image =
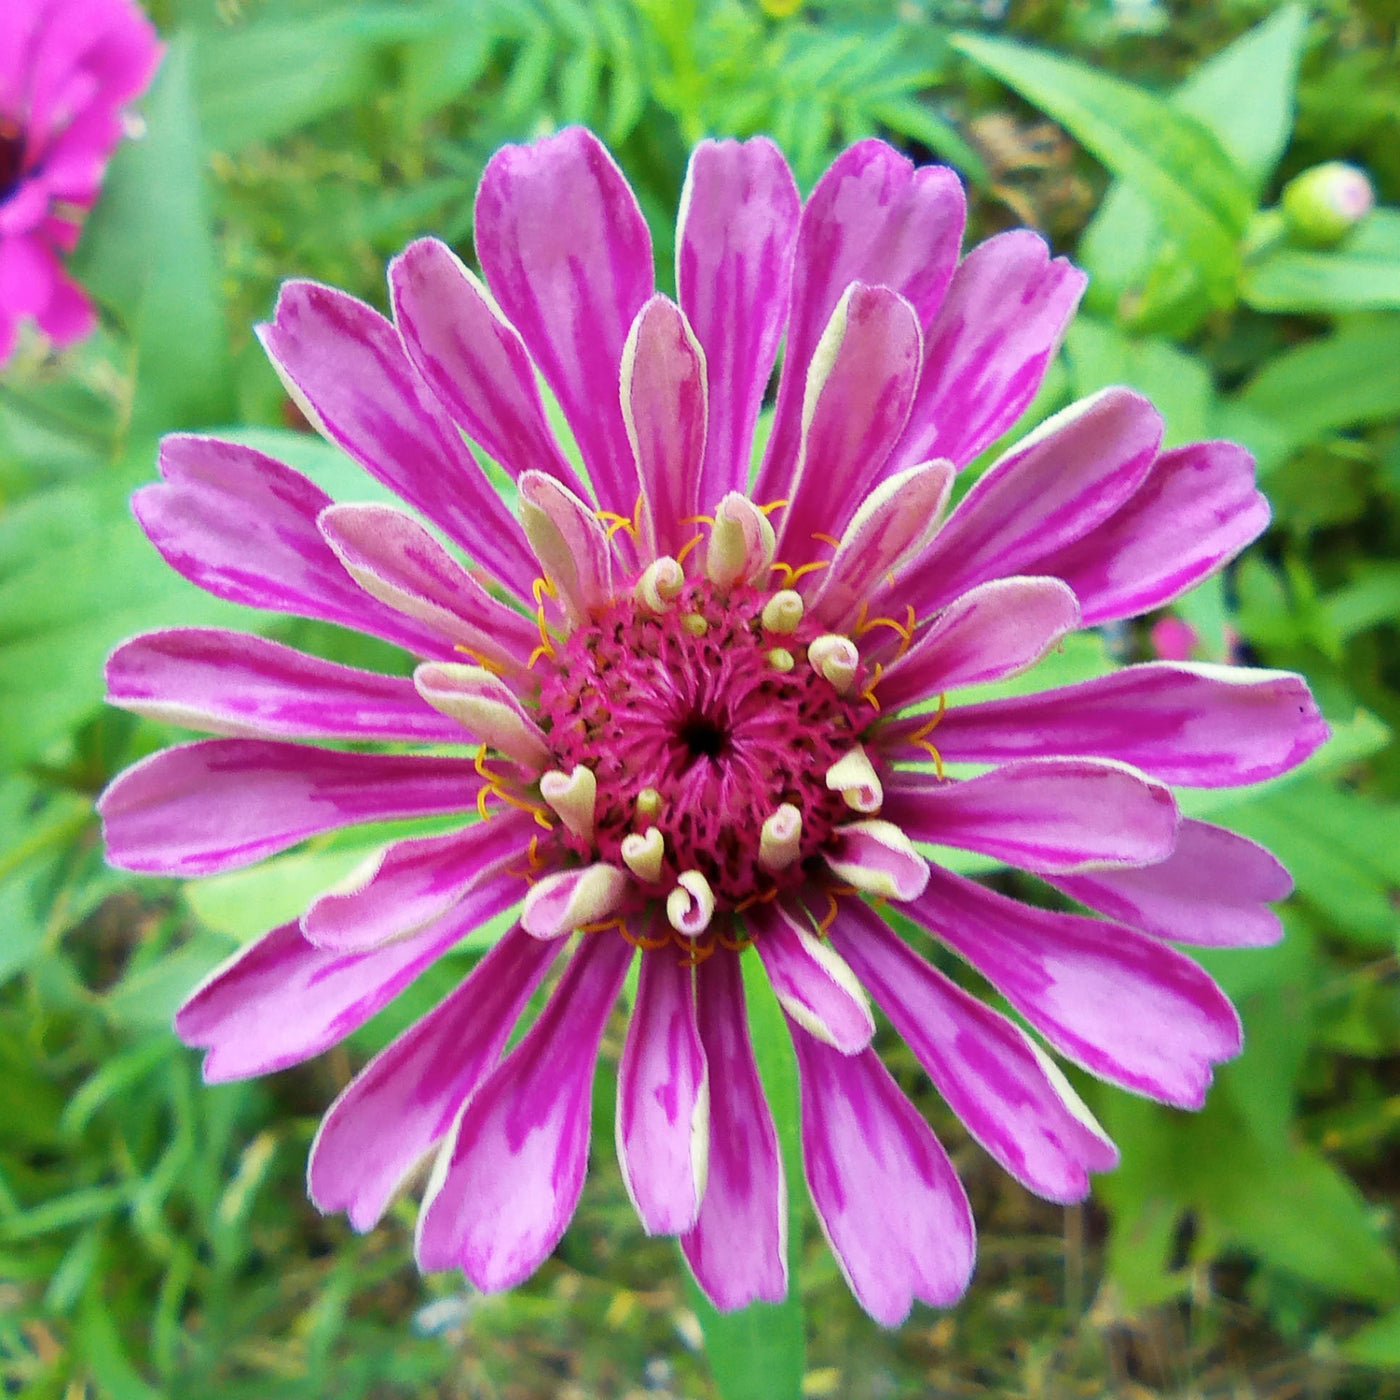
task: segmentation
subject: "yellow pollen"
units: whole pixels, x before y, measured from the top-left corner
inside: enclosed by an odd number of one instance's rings
[[[776,670],[784,673],[792,671],[795,666],[795,659],[790,651],[784,648],[773,648],[766,653],[766,660]]]
[[[646,787],[638,792],[635,802],[635,808],[638,818],[645,820],[653,819],[660,812],[662,804],[659,791],[652,787]]]
[[[680,620],[682,627],[693,637],[700,638],[705,636],[709,629],[709,625],[705,618],[699,614],[684,614]]]

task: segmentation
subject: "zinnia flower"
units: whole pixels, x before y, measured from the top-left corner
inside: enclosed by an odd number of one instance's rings
[[[616,1150],[644,1229],[677,1235],[701,1286],[721,1309],[785,1294],[784,1175],[746,1024],[740,958],[758,958],[789,1021],[800,1074],[806,1185],[856,1297],[882,1324],[960,1296],[973,1266],[973,1221],[948,1156],[871,1048],[873,999],[976,1139],[1017,1179],[1052,1201],[1077,1201],[1117,1153],[1036,1039],[925,961],[880,913],[887,900],[986,978],[1048,1047],[1104,1079],[1177,1106],[1200,1105],[1214,1064],[1239,1050],[1238,1017],[1211,978],[1170,943],[1267,944],[1289,878],[1265,850],[1217,826],[1181,818],[1168,785],[1250,784],[1295,766],[1327,732],[1301,678],[1270,672],[1152,662],[1057,690],[959,702],[956,692],[1025,670],[1074,629],[1155,609],[1223,564],[1267,522],[1246,452],[1219,441],[1162,451],[1162,420],[1139,394],[1111,388],[1055,416],[990,467],[949,512],[954,473],[1012,425],[1029,403],[1084,284],[1029,231],[997,235],[958,260],[965,204],[957,178],[868,140],[840,155],[804,204],[771,141],[704,142],[691,159],[677,233],[678,302],[654,293],[649,231],[625,179],[593,135],[574,129],[494,156],[476,199],[476,246],[485,286],[436,240],[415,242],[390,267],[394,322],[330,287],[288,283],[262,342],[311,422],[409,506],[333,503],[302,475],[248,447],[183,435],[164,443],[161,481],[136,496],[139,521],[171,566],[218,596],[367,631],[421,658],[411,679],[352,669],[231,631],[173,630],[132,639],[110,658],[111,699],[128,710],[227,735],[158,752],[117,778],[101,802],[112,860],[130,869],[190,876],[230,870],[352,822],[463,814],[455,828],[392,842],[351,879],[232,958],[193,993],[176,1022],[215,1080],[267,1073],[338,1042],[481,922],[519,905],[518,921],[442,1003],[373,1059],[331,1106],[310,1154],[310,1195],[366,1230],[425,1153],[437,1152],[416,1235],[419,1263],[500,1290],[529,1276],[559,1241],[584,1182],[594,1068],[604,1027],[640,949],[639,974],[618,1075]],[[1036,874],[1093,914],[1033,908],[948,870],[935,847],[960,847]],[[780,340],[786,341],[771,433],[754,475],[750,446]],[[550,431],[536,370],[572,428],[588,484]],[[565,964],[537,1020],[503,1057],[515,1021],[558,961]],[[463,434],[515,480],[517,515],[489,485]],[[372,739],[430,751],[368,752]]]
[[[150,23],[131,0],[5,0],[0,7],[0,363],[13,351],[19,319],[30,316],[55,344],[68,344],[92,332],[96,316],[85,292],[66,274],[61,257],[75,246],[84,213],[96,200],[108,159],[123,134],[122,107],[145,90],[163,52]]]

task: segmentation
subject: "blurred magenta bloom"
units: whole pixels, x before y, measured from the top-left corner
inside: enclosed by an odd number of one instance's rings
[[[5,0],[0,6],[0,363],[12,352],[20,319],[31,317],[53,342],[66,345],[92,332],[95,312],[82,288],[65,271],[62,257],[76,245],[83,216],[96,200],[108,159],[123,135],[122,107],[145,91],[162,53],[154,28],[132,0]]]
[[[1139,394],[1112,388],[1057,414],[995,462],[950,512],[954,474],[1014,424],[1031,401],[1085,282],[1032,232],[1001,233],[959,258],[965,200],[957,178],[868,140],[841,154],[803,205],[784,158],[769,140],[702,143],[691,159],[677,230],[677,302],[654,292],[650,233],[628,184],[596,137],[574,128],[493,157],[476,200],[478,279],[439,241],[417,241],[389,269],[394,322],[334,288],[290,282],[261,338],[286,385],[318,429],[406,505],[334,503],[298,472],[249,448],[189,435],[169,439],[136,515],[169,564],[219,597],[352,627],[400,645],[419,662],[410,679],[335,665],[252,635],[189,629],[135,637],[110,658],[114,704],[224,736],[159,752],[119,776],[101,800],[111,860],[132,870],[192,876],[233,869],[353,822],[460,815],[454,828],[400,840],[213,973],[176,1019],[212,1081],[268,1073],[336,1044],[482,921],[519,907],[518,919],[454,992],[371,1061],[329,1109],[310,1156],[311,1197],[367,1230],[426,1153],[437,1152],[416,1239],[423,1269],[458,1268],[486,1291],[523,1281],[559,1241],[584,1185],[595,1063],[611,1009],[640,961],[618,1081],[616,1142],[623,1175],[646,1231],[676,1235],[703,1289],[723,1309],[785,1294],[785,1182],[746,1021],[741,957],[757,958],[788,1018],[800,1073],[806,1185],[856,1297],[883,1324],[962,1294],[974,1262],[974,1224],[949,1158],[871,1047],[877,1003],[974,1137],[1018,1180],[1052,1201],[1078,1201],[1117,1153],[1043,1047],[1125,1088],[1184,1108],[1201,1105],[1214,1064],[1238,1052],[1240,1023],[1220,989],[1172,944],[1269,944],[1289,877],[1266,851],[1225,829],[1180,817],[1169,787],[1248,784],[1290,770],[1327,730],[1297,675],[1186,664],[1147,663],[1053,691],[960,699],[957,693],[1023,672],[1074,629],[1155,610],[1233,557],[1268,520],[1247,453],[1221,441],[1162,450],[1162,419]],[[1035,909],[953,872],[935,850],[956,847],[1036,874],[1092,913]],[[883,917],[887,901],[997,987],[1034,1036],[938,971]],[[786,341],[770,435],[751,481],[751,445],[780,342]],[[573,430],[583,474],[548,426],[537,369]],[[537,1020],[504,1056],[511,1029],[558,962],[564,964]],[[490,485],[463,434],[514,479],[515,514]]]

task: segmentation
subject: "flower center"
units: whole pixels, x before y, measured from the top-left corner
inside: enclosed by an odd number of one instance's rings
[[[877,713],[859,690],[859,674],[840,690],[809,661],[808,650],[822,630],[814,623],[775,616],[772,594],[745,584],[723,589],[704,579],[688,582],[660,614],[626,594],[569,637],[542,671],[538,714],[557,772],[568,775],[582,764],[597,781],[591,835],[561,830],[561,838],[580,856],[628,866],[646,893],[661,897],[688,871],[705,876],[719,909],[736,909],[804,879],[804,866],[830,841],[837,825],[856,816],[850,796],[828,783],[829,770],[858,747]]]
[[[7,200],[19,186],[24,154],[23,131],[16,119],[0,114],[0,204]]]

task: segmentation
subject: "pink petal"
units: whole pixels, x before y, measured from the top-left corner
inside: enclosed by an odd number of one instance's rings
[[[978,851],[1015,866],[1039,873],[1062,873],[1105,864],[1138,866],[1166,860],[1173,850],[1179,818],[1170,790],[1121,765],[1092,759],[1050,758],[1015,761],[967,780],[941,781],[928,774],[900,773],[887,782],[884,817],[900,826],[911,839]]]
[[[923,463],[882,481],[860,505],[841,536],[828,568],[820,572],[808,604],[810,613],[832,631],[849,631],[859,615],[859,605],[875,592],[884,576],[896,570],[905,559],[914,555],[939,526],[953,483],[953,467],[947,462]]]
[[[520,511],[529,543],[547,580],[555,588],[565,609],[577,623],[584,623],[611,602],[613,595],[613,558],[609,541],[596,515],[582,500],[552,478],[536,472],[526,472],[519,481]]]
[[[1042,658],[1062,637],[1079,627],[1079,605],[1072,591],[1058,579],[1008,577],[977,585],[950,604],[906,654],[888,665],[879,683],[878,697],[887,712],[942,692],[998,680],[1025,670]]]
[[[1088,278],[1064,258],[1051,259],[1044,241],[1030,230],[1015,230],[992,237],[973,249],[959,266],[932,326],[926,326],[924,366],[915,406],[894,460],[904,463],[939,457],[964,466],[1012,426],[1030,403],[1074,313]]]
[[[307,939],[319,947],[338,952],[364,951],[417,931],[439,918],[483,882],[504,882],[512,873],[521,880],[517,893],[523,898],[527,888],[523,881],[527,848],[535,824],[527,813],[507,811],[457,831],[398,841],[386,846],[336,888],[315,898],[301,916],[300,927]]]
[[[693,532],[695,522],[681,524],[698,513],[700,476],[705,457],[707,405],[705,356],[679,307],[658,294],[645,303],[631,329],[622,357],[621,388],[624,417],[642,485],[643,557],[675,556]]]
[[[98,318],[96,309],[85,291],[67,275],[61,273],[52,284],[47,302],[36,318],[39,328],[57,346],[70,345],[88,336],[96,329]]]
[[[678,299],[703,351],[708,383],[708,429],[698,501],[707,512],[730,490],[746,490],[752,438],[788,309],[800,199],[793,177],[777,145],[761,135],[745,142],[704,140],[692,152],[680,206],[676,252]]]
[[[1169,783],[1210,788],[1255,783],[1293,769],[1324,742],[1330,732],[1302,678],[1288,673],[1193,663],[1146,663],[1078,684],[1030,695],[949,708],[936,731],[936,743],[945,760],[996,763],[1027,756],[1095,754],[1127,763]],[[909,747],[907,756],[918,759],[923,750]],[[913,720],[897,722],[912,730]]]
[[[757,1301],[779,1302],[787,1295],[787,1195],[777,1137],[753,1056],[738,955],[721,945],[697,971],[698,1026],[708,1067],[711,1123],[708,1178],[696,1225],[681,1238],[682,1250],[703,1292],[718,1309],[729,1312]]]
[[[602,1034],[630,963],[632,950],[624,939],[609,934],[583,940],[540,1016],[521,1041],[487,1077],[466,1104],[438,1158],[418,1221],[417,1260],[424,1272],[458,1266],[481,1291],[494,1292],[514,1286],[533,1272],[557,1244],[577,1204],[586,1171],[595,1066]]]
[[[389,280],[396,323],[410,359],[456,423],[514,478],[527,468],[547,472],[580,495],[586,492],[550,430],[536,384],[534,368],[517,332],[492,308],[480,283],[444,243],[430,237],[415,240],[389,266]]]
[[[616,1133],[618,1159],[625,1184],[647,1234],[680,1234],[694,1226],[704,1192],[711,1131],[706,1057],[699,1033],[693,972],[672,946],[643,952],[639,985],[618,1070]]]
[[[993,465],[972,488],[914,567],[898,582],[898,603],[912,603],[920,616],[942,606],[979,583],[1022,573],[1041,573],[1037,562],[1051,551],[1080,538],[1114,512],[1138,487],[1154,462],[1162,432],[1161,418],[1146,399],[1126,389],[1112,388],[1081,401],[1053,416]]]
[[[1133,616],[1165,605],[1232,559],[1267,527],[1270,515],[1268,501],[1254,486],[1253,458],[1243,448],[1229,442],[1203,442],[1161,453],[1142,485],[1117,513],[1076,542],[1037,561],[1036,570],[1063,578],[1082,600],[1085,626]]]
[[[222,734],[262,738],[304,738],[328,735],[428,743],[459,742],[460,728],[422,701],[408,678],[383,675],[311,657],[263,637],[215,629],[183,628],[146,633],[122,643],[109,657],[106,668],[108,703],[170,724]]]
[[[884,1327],[896,1327],[906,1318],[915,1298],[937,1307],[950,1305],[965,1292],[974,1264],[974,1226],[968,1201],[949,1159],[924,1120],[896,1084],[872,1048],[848,1057],[792,1026],[801,1084],[803,1156],[808,1187],[819,1221],[850,1287],[865,1311]]]
[[[203,1076],[210,1083],[263,1075],[300,1062],[339,1042],[372,1017],[428,966],[479,925],[509,909],[519,898],[517,882],[509,881],[475,891],[445,918],[409,938],[363,953],[336,953],[314,947],[302,935],[294,922],[282,925],[236,953],[194,990],[175,1017],[175,1031],[186,1044],[207,1049]]]
[[[884,463],[907,418],[922,352],[917,316],[908,302],[887,288],[855,283],[843,294],[814,353],[805,388],[799,459],[786,495],[791,502],[781,518],[779,556],[795,566],[827,551],[817,535],[842,531],[866,495],[882,479]]]
[[[491,596],[423,526],[402,510],[379,504],[328,505],[318,516],[317,527],[345,571],[371,596],[441,637],[455,660],[460,660],[463,649],[508,668],[523,668],[537,639],[534,625],[519,613]]]
[[[1078,1202],[1089,1193],[1089,1171],[1108,1171],[1118,1163],[1118,1153],[1059,1072],[1020,1029],[930,966],[901,940],[879,915],[859,901],[847,901],[830,931],[831,940],[886,1013],[940,1093],[976,1140],[1010,1173],[1039,1196],[1058,1202]]]
[[[628,329],[654,288],[650,231],[624,176],[597,138],[581,128],[571,127],[526,146],[507,145],[496,152],[486,167],[475,201],[476,252],[492,294],[519,333],[558,400],[577,441],[600,506],[625,515],[631,514],[638,490],[619,400],[619,369]]]
[[[921,331],[932,323],[956,264],[965,215],[965,202],[960,182],[949,168],[933,166],[919,168],[883,142],[865,139],[840,154],[813,189],[801,216],[792,286],[792,306],[773,429],[755,499],[762,501],[791,495],[788,487],[798,454],[805,376],[823,331],[841,296],[854,281],[883,286],[899,294],[912,306]],[[899,467],[946,454],[929,452],[922,458],[901,456]]]
[[[413,367],[392,324],[372,308],[345,293],[310,282],[292,280],[282,285],[273,322],[259,327],[259,335],[273,364],[312,422],[374,477],[436,524],[476,562],[520,597],[529,597],[533,571],[518,525],[482,472],[446,412]]]
[[[323,1119],[312,1146],[308,1168],[308,1191],[314,1203],[324,1212],[346,1211],[355,1230],[367,1231],[379,1221],[396,1191],[425,1154],[445,1136],[465,1100],[494,1066],[509,1035],[557,953],[558,945],[543,944],[515,928],[506,933],[444,1000],[379,1053],[341,1092]]]
[[[743,915],[776,997],[787,1015],[807,1032],[847,1055],[866,1049],[875,1031],[867,999],[847,964],[786,910],[771,904],[755,904]]]
[[[245,605],[319,619],[384,638],[422,656],[451,656],[451,648],[438,636],[373,599],[353,583],[316,527],[317,516],[333,502],[301,473],[251,448],[194,435],[175,435],[162,441],[159,463],[163,481],[137,490],[131,503],[138,522],[167,563],[181,575],[212,594]]]
[[[1033,908],[936,867],[924,894],[905,911],[979,971],[1055,1048],[1093,1074],[1178,1107],[1200,1108],[1211,1079],[1212,1065],[1237,1055],[1242,1041],[1239,1020],[1227,998],[1200,966],[1157,940],[1124,925]]]
[[[1189,820],[1181,822],[1174,854],[1161,864],[1134,870],[1097,871],[1054,879],[1051,883],[1090,908],[1158,936],[1182,942],[1213,947],[1267,946],[1282,938],[1282,925],[1267,903],[1287,898],[1293,886],[1287,871],[1266,849],[1238,834],[1207,823]]]
[[[129,767],[110,784],[99,800],[110,862],[124,869],[170,875],[208,874],[253,863],[320,832],[363,822],[470,810],[482,781],[470,760],[343,752],[292,744],[243,739],[210,739],[166,748]]]

